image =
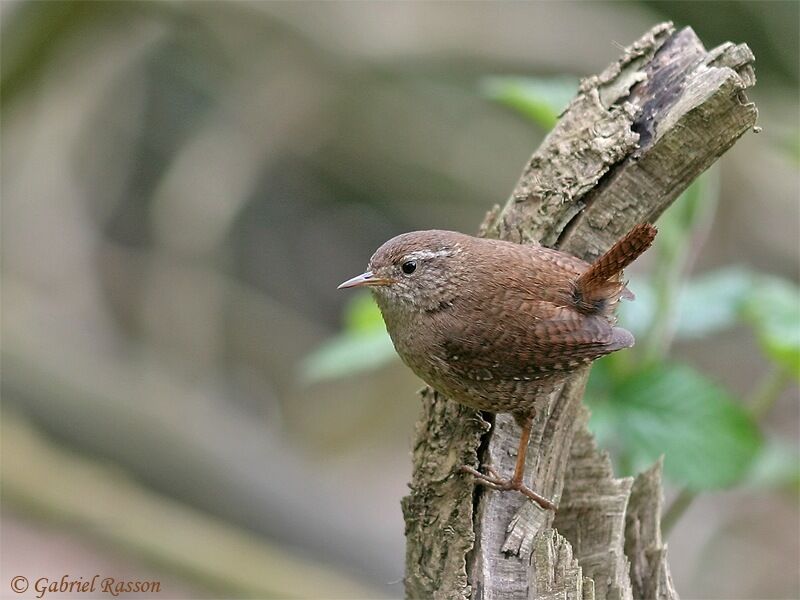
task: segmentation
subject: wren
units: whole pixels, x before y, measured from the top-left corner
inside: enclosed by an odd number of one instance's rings
[[[652,244],[657,230],[646,222],[635,227],[591,265],[569,254],[537,245],[523,245],[440,230],[420,231],[402,234],[384,243],[372,256],[366,272],[341,284],[339,288],[370,287],[399,356],[412,371],[443,396],[482,411],[513,414],[522,431],[514,474],[504,479],[488,466],[488,476],[466,465],[461,468],[492,489],[520,491],[547,509],[555,510],[555,505],[523,484],[525,460],[537,398],[554,389],[570,372],[605,355],[634,345],[632,333],[616,325],[615,308],[620,298],[633,299],[621,272]]]

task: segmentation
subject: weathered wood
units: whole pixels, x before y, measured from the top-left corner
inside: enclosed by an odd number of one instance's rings
[[[627,530],[637,530],[633,523],[648,523],[644,538],[624,534],[632,480],[614,480],[607,457],[594,447],[580,402],[589,370],[581,370],[551,395],[541,398],[528,453],[527,484],[560,504],[558,518],[516,495],[474,488],[471,480],[452,471],[461,460],[477,466],[477,458],[504,473],[513,468],[519,430],[509,415],[495,415],[492,430],[483,437],[487,422],[477,414],[428,393],[423,396],[423,416],[418,430],[410,495],[404,501],[407,541],[406,595],[412,598],[547,598],[579,593],[594,598],[631,598],[657,591],[663,598],[676,598],[659,535],[652,533],[660,518],[660,470],[638,484],[636,513]],[[757,112],[743,94],[753,83],[752,55],[745,45],[726,44],[708,53],[689,27],[676,33],[669,23],[658,25],[625,50],[602,74],[583,79],[578,94],[529,162],[507,204],[490,212],[481,228],[482,235],[558,247],[590,261],[608,248],[637,222],[655,220],[689,183],[754,125]],[[566,542],[582,569],[564,568]],[[553,524],[568,542],[549,533]]]
[[[520,569],[524,564],[516,556],[529,559],[535,540],[532,534],[552,526],[554,514],[518,494],[486,493],[479,493],[476,515],[479,520],[476,528],[477,542],[470,564],[471,580],[476,589],[476,597],[489,597],[493,594],[510,598],[527,597],[528,579],[520,574]],[[589,370],[584,368],[581,374],[571,379],[547,398],[546,409],[539,411],[535,418],[527,456],[526,482],[541,495],[559,502],[565,469],[568,461],[581,407],[580,401]],[[483,462],[492,465],[502,473],[511,473],[514,467],[519,430],[514,420],[506,415],[497,415],[492,438],[484,453]],[[502,438],[503,444],[495,443]]]
[[[591,579],[582,577],[582,570],[577,560],[573,555],[572,548],[567,540],[552,529],[546,529],[537,538],[537,542],[532,554],[531,563],[530,589],[527,598],[531,599],[564,600],[594,600],[594,587]]]
[[[405,593],[408,598],[468,598],[470,589],[466,571],[466,556],[474,544],[473,520],[474,502],[472,484],[454,473],[462,464],[475,464],[482,435],[489,429],[489,424],[475,411],[446,400],[427,387],[421,391],[423,413],[417,424],[413,454],[414,471],[410,495],[405,497],[402,502],[407,539],[423,543],[407,543],[406,555]]]
[[[593,580],[595,599],[614,598],[629,599],[633,597],[628,574],[628,562],[624,550],[625,517],[629,494],[633,483],[633,478],[614,479],[610,459],[606,453],[598,451],[593,438],[586,427],[589,412],[584,408],[581,413],[580,426],[573,442],[569,464],[565,478],[565,490],[554,525],[563,536],[572,543],[574,555],[583,568],[583,574]]]
[[[663,500],[661,485],[662,460],[659,460],[652,468],[638,475],[633,483],[625,517],[625,555],[631,560],[630,579],[634,597],[656,600],[668,600],[677,597],[666,560],[666,546],[662,544],[660,522]]]

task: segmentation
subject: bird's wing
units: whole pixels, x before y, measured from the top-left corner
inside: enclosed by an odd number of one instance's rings
[[[515,315],[494,314],[490,306],[477,313],[475,318],[465,323],[451,324],[446,335],[441,338],[442,355],[452,368],[463,371],[463,376],[468,378],[535,379],[552,372],[567,371],[613,351],[633,345],[632,335],[623,329],[614,327],[601,317],[581,314],[574,310],[545,301],[524,302]]]

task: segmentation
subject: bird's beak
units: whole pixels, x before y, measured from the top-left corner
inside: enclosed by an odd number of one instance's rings
[[[341,289],[366,286],[382,286],[389,285],[393,281],[390,279],[376,277],[370,270],[364,273],[348,280],[339,285],[337,289]]]

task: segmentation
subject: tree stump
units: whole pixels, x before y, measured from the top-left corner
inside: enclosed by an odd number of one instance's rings
[[[516,493],[500,493],[475,485],[471,477],[458,474],[458,466],[488,464],[505,474],[513,469],[519,430],[510,415],[485,415],[456,404],[427,389],[422,392],[422,414],[416,429],[410,494],[403,501],[407,541],[405,586],[407,598],[551,599],[676,598],[660,533],[662,495],[660,463],[636,478],[614,478],[607,454],[598,450],[586,426],[588,412],[581,403],[589,369],[574,373],[562,387],[540,401],[528,452],[526,482],[559,505],[557,517]],[[671,23],[660,24],[648,31],[600,74],[584,79],[568,108],[531,158],[507,203],[490,211],[480,229],[481,235],[558,248],[591,262],[640,221],[654,221],[692,181],[756,124],[757,110],[744,94],[755,82],[752,53],[745,44],[726,43],[708,52],[690,27],[676,32]]]

